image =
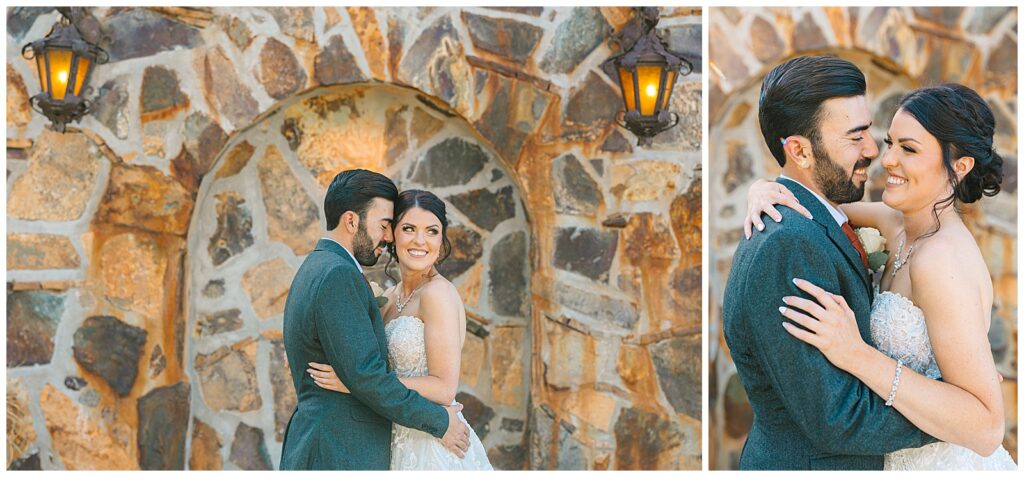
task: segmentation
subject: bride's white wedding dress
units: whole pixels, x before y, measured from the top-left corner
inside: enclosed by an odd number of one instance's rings
[[[909,299],[895,292],[886,291],[876,294],[871,313],[871,335],[878,349],[894,359],[901,359],[905,366],[931,379],[939,379],[941,375],[929,339],[923,311]],[[1015,470],[1016,466],[1008,452],[1001,446],[990,457],[983,457],[969,449],[950,443],[938,442],[918,448],[905,449],[885,455],[884,470]]]
[[[470,448],[465,454],[465,458],[461,459],[447,450],[438,438],[422,431],[393,424],[393,433],[391,449],[391,470],[493,470],[481,441],[470,426]],[[424,334],[424,324],[419,318],[412,316],[399,316],[388,322],[385,327],[385,334],[387,339],[389,360],[398,377],[420,377],[428,374]],[[469,427],[461,412],[458,417]]]

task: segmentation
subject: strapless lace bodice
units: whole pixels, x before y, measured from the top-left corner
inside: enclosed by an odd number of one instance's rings
[[[890,357],[903,360],[904,366],[932,379],[939,379],[941,375],[929,339],[924,313],[909,299],[895,292],[886,291],[877,294],[872,305],[871,320],[871,336],[877,348]],[[989,457],[983,457],[967,448],[944,442],[938,442],[918,448],[905,449],[885,455],[885,470],[1013,470],[1016,466],[1007,451],[1002,447]]]
[[[421,431],[393,424],[391,470],[493,470],[484,447],[474,430],[470,426],[470,448],[464,459],[460,459],[443,447],[440,440],[431,435]],[[385,324],[385,334],[388,345],[388,358],[392,368],[398,376],[403,378],[424,376],[428,375],[424,329],[424,323],[417,316],[399,316]],[[469,427],[468,423],[460,412],[458,417]]]
[[[416,377],[428,375],[424,336],[424,324],[419,318],[412,316],[400,316],[389,321],[385,327],[385,333],[388,345],[388,359],[395,373],[400,377]]]
[[[903,360],[905,366],[932,379],[939,379],[941,375],[933,353],[923,312],[908,299],[897,293],[886,291],[877,295],[872,306],[871,323],[871,336],[877,348],[890,357]]]

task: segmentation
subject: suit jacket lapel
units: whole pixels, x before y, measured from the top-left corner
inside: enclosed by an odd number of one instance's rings
[[[827,236],[842,252],[850,266],[854,267],[870,297],[871,289],[870,279],[859,254],[839,225],[821,202],[803,186],[789,179],[780,178],[776,181],[791,190],[800,203],[812,213],[815,222],[825,228]]]

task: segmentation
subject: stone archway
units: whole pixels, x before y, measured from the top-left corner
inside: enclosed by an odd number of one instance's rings
[[[188,238],[186,371],[192,384],[192,415],[188,445],[189,469],[231,467],[255,469],[273,467],[279,460],[282,435],[296,401],[281,337],[283,307],[292,276],[324,230],[322,196],[336,172],[351,168],[368,168],[389,175],[401,189],[420,188],[434,192],[447,201],[453,254],[439,269],[460,289],[470,319],[464,352],[459,401],[466,405],[466,415],[489,450],[501,454],[523,445],[528,405],[529,237],[525,210],[515,180],[504,162],[457,112],[413,89],[378,83],[322,87],[286,100],[229,140],[200,187]],[[367,271],[371,278],[382,283],[387,280],[380,265]]]

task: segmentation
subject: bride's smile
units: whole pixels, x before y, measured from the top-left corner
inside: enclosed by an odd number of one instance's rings
[[[894,116],[885,141],[887,147],[882,156],[881,163],[887,173],[885,188],[882,197],[883,202],[894,209],[904,212],[924,210],[930,215],[931,207],[943,197],[949,194],[951,189],[943,163],[941,146],[935,137],[928,133],[914,117],[900,109]]]
[[[404,270],[413,271],[426,271],[433,267],[437,259],[442,243],[441,229],[442,225],[438,219],[433,213],[418,207],[414,207],[407,210],[399,220],[394,236],[397,259]]]

